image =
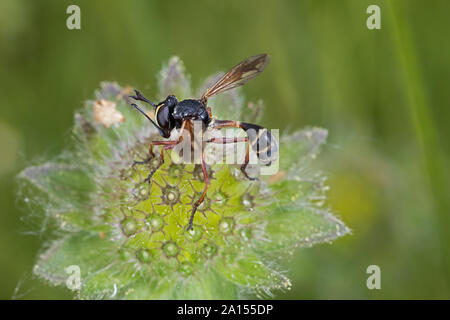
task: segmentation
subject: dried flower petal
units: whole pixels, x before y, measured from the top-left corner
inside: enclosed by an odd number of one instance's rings
[[[116,103],[112,101],[108,101],[103,99],[94,102],[94,120],[108,128],[112,125],[125,121],[125,117],[116,109]]]

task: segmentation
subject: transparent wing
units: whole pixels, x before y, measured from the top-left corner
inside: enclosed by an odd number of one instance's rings
[[[260,54],[248,58],[243,61],[234,67],[214,84],[213,86],[206,90],[201,99],[202,101],[206,102],[208,98],[209,98],[217,94],[234,88],[242,85],[249,81],[261,73],[266,67],[270,61],[270,57],[266,54]]]

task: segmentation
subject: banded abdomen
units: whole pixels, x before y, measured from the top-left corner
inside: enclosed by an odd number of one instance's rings
[[[251,123],[239,122],[239,127],[243,129],[247,134],[251,148],[256,154],[260,161],[265,165],[270,165],[278,156],[278,145],[276,140],[268,129]]]

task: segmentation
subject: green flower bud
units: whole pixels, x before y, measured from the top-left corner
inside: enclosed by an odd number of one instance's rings
[[[152,260],[152,256],[151,252],[147,249],[141,249],[137,252],[137,256],[138,260],[142,262],[143,263],[150,263]]]
[[[135,220],[131,218],[126,218],[122,223],[122,228],[124,233],[129,236],[135,233],[136,233],[138,227],[136,222]]]

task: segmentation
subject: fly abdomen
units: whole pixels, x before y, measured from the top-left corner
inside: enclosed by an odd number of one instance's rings
[[[278,156],[278,145],[275,139],[269,130],[265,128],[258,125],[243,122],[239,122],[239,127],[246,131],[249,141],[249,143],[252,149],[256,154],[260,161],[265,165],[270,165]]]

